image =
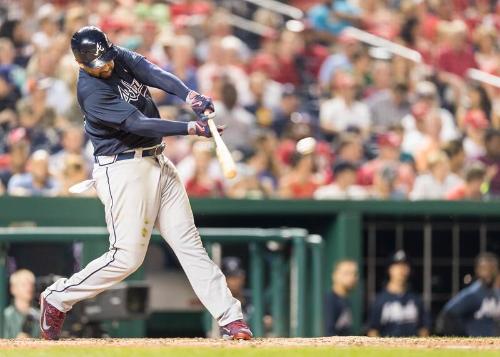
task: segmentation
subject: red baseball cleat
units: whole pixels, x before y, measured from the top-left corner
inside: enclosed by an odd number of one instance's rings
[[[253,338],[253,335],[250,329],[244,320],[236,320],[224,326],[220,327],[220,332],[223,339],[228,340],[249,340]]]
[[[41,335],[43,339],[50,340],[58,340],[60,336],[63,324],[65,319],[66,313],[60,311],[45,300],[45,298],[40,294],[40,300],[41,314],[40,323]]]

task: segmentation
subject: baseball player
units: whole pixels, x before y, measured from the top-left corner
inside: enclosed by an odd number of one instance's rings
[[[350,292],[356,287],[359,278],[358,273],[358,266],[356,261],[348,259],[344,259],[336,263],[332,275],[332,285],[331,290],[327,293],[325,301],[325,336],[343,336],[352,335],[352,311],[348,297]]]
[[[81,271],[66,279],[58,280],[41,294],[41,334],[46,339],[58,339],[66,314],[76,302],[92,297],[124,279],[140,267],[144,259],[153,227],[158,228],[162,236],[172,248],[179,260],[196,294],[219,324],[223,339],[252,339],[252,333],[243,319],[240,302],[231,295],[221,270],[210,260],[200,240],[186,192],[173,164],[163,154],[162,137],[173,135],[194,135],[210,137],[211,133],[206,121],[215,114],[212,100],[191,90],[175,76],[162,70],[142,56],[110,43],[104,33],[96,27],[84,27],[73,34],[71,47],[76,60],[80,66],[77,90],[77,98],[85,119],[85,130],[93,145],[95,159],[93,180],[98,196],[105,206],[107,228],[109,232],[110,248],[105,254],[91,262]],[[185,100],[196,114],[198,119],[189,123],[159,119],[159,112],[151,97],[147,86],[156,87]]]
[[[405,252],[400,250],[393,255],[388,269],[389,279],[385,289],[377,295],[370,314],[368,324],[368,336],[377,337],[398,337],[417,336],[424,337],[429,335],[430,319],[428,312],[424,308],[423,303],[419,296],[409,290],[408,283],[410,272],[410,265]]]
[[[441,314],[439,328],[443,334],[457,336],[500,336],[500,290],[494,286],[499,270],[498,263],[498,259],[495,254],[486,252],[479,255],[476,259],[475,269],[477,280],[469,286],[462,290],[445,305]]]

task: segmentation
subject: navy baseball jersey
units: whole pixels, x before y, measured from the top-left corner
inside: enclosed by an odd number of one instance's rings
[[[430,328],[430,319],[428,313],[424,309],[422,301],[418,295],[408,291],[401,295],[393,294],[385,290],[378,294],[373,305],[368,322],[369,328],[377,330],[382,337],[390,336],[397,337],[414,336],[418,335],[418,330],[422,328]]]
[[[148,118],[159,118],[159,113],[147,87],[152,86],[162,89],[167,92],[175,94],[182,98],[186,98],[189,90],[180,80],[157,67],[142,56],[136,53],[117,46],[117,55],[114,60],[114,68],[112,74],[109,78],[97,78],[90,75],[80,68],[77,90],[77,98],[85,119],[85,129],[94,147],[94,155],[112,155],[139,147],[149,147],[160,144],[162,137],[159,133],[157,137],[146,136],[123,129],[122,124],[130,117],[140,114]]]
[[[336,336],[334,335],[345,336],[352,335],[352,311],[348,299],[345,298],[338,295],[335,292],[331,291],[326,295],[325,308],[325,332],[326,336]]]
[[[468,336],[497,336],[500,331],[500,293],[499,289],[490,288],[486,286],[479,281],[476,281],[468,287],[464,289],[445,305],[443,312],[449,314],[457,318],[461,323],[463,329]]]

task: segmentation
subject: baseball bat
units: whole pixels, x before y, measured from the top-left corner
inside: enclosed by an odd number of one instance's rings
[[[217,129],[216,125],[212,119],[208,119],[207,123],[208,123],[211,132],[216,146],[216,151],[217,157],[222,169],[223,173],[226,178],[230,179],[234,178],[237,174],[236,166],[231,154],[228,149],[221,137]]]

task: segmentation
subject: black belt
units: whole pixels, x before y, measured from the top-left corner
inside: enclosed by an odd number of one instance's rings
[[[165,149],[165,145],[159,145],[159,146],[149,149],[143,150],[142,153],[142,157],[148,157],[155,156],[155,157],[163,153],[164,149]],[[132,159],[135,157],[136,153],[135,151],[131,151],[129,152],[125,152],[114,155],[117,156],[113,162],[124,160]],[[95,163],[99,163],[99,162],[96,156],[94,158]]]

